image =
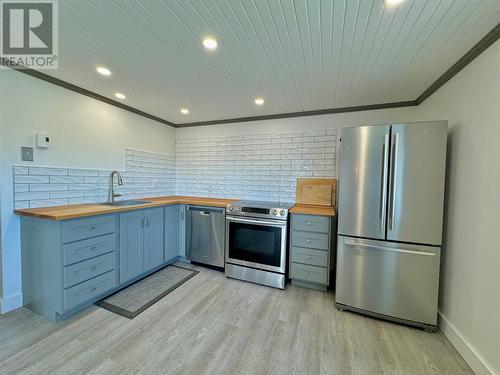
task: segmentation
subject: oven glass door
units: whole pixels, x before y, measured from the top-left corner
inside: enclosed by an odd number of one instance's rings
[[[230,263],[234,263],[267,270],[279,272],[284,272],[285,262],[286,240],[286,222],[276,222],[257,219],[227,218],[227,257]]]

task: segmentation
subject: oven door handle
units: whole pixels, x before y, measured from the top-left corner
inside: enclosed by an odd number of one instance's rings
[[[268,225],[278,227],[286,227],[287,225],[287,221],[277,221],[279,220],[273,221],[257,219],[250,219],[231,217],[226,216],[226,220],[229,222],[245,223],[259,225]]]

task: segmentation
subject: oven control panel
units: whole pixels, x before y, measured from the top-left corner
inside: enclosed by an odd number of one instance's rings
[[[269,215],[270,209],[261,208],[251,207],[242,207],[241,212],[246,213],[253,213],[265,215]],[[274,209],[273,211],[275,211]]]
[[[280,207],[275,208],[271,207],[260,207],[250,206],[242,204],[238,204],[238,201],[227,205],[226,209],[228,214],[232,215],[245,216],[249,216],[269,218],[275,219],[286,220],[288,216],[288,208]]]

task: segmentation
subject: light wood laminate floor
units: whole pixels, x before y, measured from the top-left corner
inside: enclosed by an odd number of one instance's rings
[[[293,374],[472,374],[471,370],[442,335],[336,310],[333,293],[325,293],[289,286],[283,291],[225,278],[222,272],[199,268],[200,273],[134,319],[130,320],[97,307],[93,307],[64,322],[52,323],[24,308],[0,317],[0,374],[81,374],[85,373],[108,374]]]

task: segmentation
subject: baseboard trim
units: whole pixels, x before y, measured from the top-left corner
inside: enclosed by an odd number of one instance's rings
[[[14,310],[23,306],[23,296],[21,292],[17,294],[1,298],[0,299],[0,314],[4,314],[10,311]]]
[[[468,342],[461,332],[440,312],[438,313],[439,319],[439,327],[442,332],[468,364],[474,372],[475,374],[482,375],[482,374],[489,375],[497,375],[497,374],[484,358],[480,354],[472,344]]]

